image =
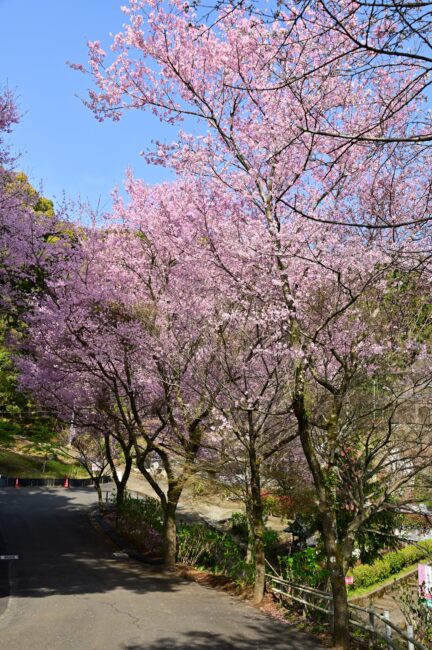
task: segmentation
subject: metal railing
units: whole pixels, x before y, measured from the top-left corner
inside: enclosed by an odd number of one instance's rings
[[[370,649],[374,648],[376,641],[381,640],[387,645],[388,650],[402,650],[406,648],[410,650],[429,650],[422,643],[414,638],[414,631],[412,626],[408,625],[406,632],[391,621],[389,613],[386,611],[382,614],[371,608],[365,608],[349,603],[350,617],[350,626],[362,630],[367,636]],[[307,616],[309,609],[317,611],[326,616],[331,631],[333,627],[333,599],[332,594],[306,586],[296,584],[277,575],[267,573],[266,577],[271,590],[281,596],[302,605],[303,616]]]

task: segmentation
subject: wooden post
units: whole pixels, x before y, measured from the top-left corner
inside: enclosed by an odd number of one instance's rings
[[[410,639],[414,639],[414,633],[413,626],[411,625],[407,625],[407,634],[409,638]],[[408,642],[408,650],[415,650],[414,644],[409,641]]]
[[[369,648],[373,649],[375,640],[375,616],[373,611],[369,611],[369,626],[370,628],[369,633],[369,637],[368,646]]]
[[[392,636],[392,628],[388,625],[386,623],[385,628],[385,633],[387,638],[391,640]],[[388,610],[383,611],[383,617],[388,620],[390,620],[390,614]],[[389,642],[387,645],[388,650],[392,650],[392,646]]]

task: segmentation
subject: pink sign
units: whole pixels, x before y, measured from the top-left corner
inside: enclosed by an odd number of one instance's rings
[[[432,599],[432,566],[424,564],[418,564],[418,580],[419,590],[421,587],[422,591],[421,596],[427,599]]]
[[[352,585],[354,582],[354,577],[352,576],[346,576],[345,579],[345,584],[350,585]]]

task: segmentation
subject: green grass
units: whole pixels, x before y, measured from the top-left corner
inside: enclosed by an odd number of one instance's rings
[[[410,566],[405,567],[400,571],[381,581],[367,587],[363,587],[356,589],[348,589],[348,597],[349,599],[358,597],[362,597],[366,596],[370,593],[380,588],[385,586],[390,585],[397,579],[404,577],[417,568],[418,562]]]
[[[44,463],[44,458],[40,456],[27,456],[4,449],[0,449],[0,475],[5,476],[25,478],[62,478],[66,476],[76,478],[88,478],[88,474],[78,465],[57,460],[47,460],[45,468],[45,472],[42,472]]]
[[[56,437],[51,423],[41,420],[31,422],[23,420],[16,420],[9,418],[0,418],[0,446],[15,447],[15,438],[24,437],[42,442],[48,442]]]

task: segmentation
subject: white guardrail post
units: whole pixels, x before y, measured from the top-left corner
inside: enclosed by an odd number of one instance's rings
[[[393,646],[391,642],[392,636],[392,629],[389,625],[385,624],[385,631],[386,637],[391,641],[387,645],[388,650],[392,650]],[[384,619],[389,620],[390,620],[390,614],[388,610],[384,610],[383,615]]]
[[[412,625],[408,625],[407,628],[407,634],[409,638],[410,639],[414,639],[414,632],[413,627]],[[412,641],[408,641],[408,650],[415,650],[415,647],[413,643],[410,642]]]
[[[369,648],[373,649],[375,641],[375,615],[373,611],[369,611],[369,629],[370,627],[369,634]]]

